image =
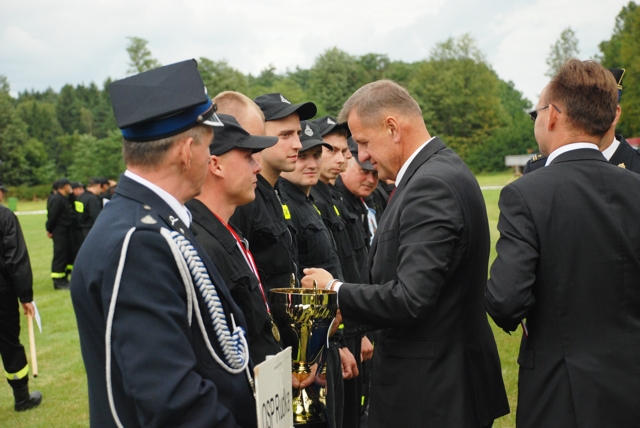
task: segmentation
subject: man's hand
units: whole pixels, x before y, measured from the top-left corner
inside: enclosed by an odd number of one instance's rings
[[[47,237],[51,239],[53,236],[51,232],[47,232]]]
[[[302,279],[301,283],[303,288],[312,288],[315,286],[313,285],[314,279],[317,283],[317,287],[320,289],[324,289],[327,283],[333,279],[332,275],[324,269],[318,268],[308,268],[303,271],[306,276]]]
[[[372,344],[366,335],[362,337],[361,344],[361,362],[371,359],[373,354],[374,348]]]
[[[21,303],[22,306],[24,311],[25,316],[28,316],[35,317],[35,309],[31,301],[26,303]]]
[[[343,379],[351,379],[358,376],[359,374],[355,358],[348,348],[344,347],[339,349],[341,358]]]
[[[310,385],[314,383],[315,375],[317,368],[317,364],[314,364],[311,369],[311,373],[307,374],[292,373],[292,384],[293,388],[298,389],[303,389]]]

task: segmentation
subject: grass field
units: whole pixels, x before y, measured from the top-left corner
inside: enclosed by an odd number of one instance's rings
[[[34,297],[42,318],[43,328],[42,335],[36,331],[39,377],[30,380],[30,388],[40,390],[45,398],[39,408],[27,412],[19,413],[13,411],[13,399],[10,387],[6,383],[0,389],[0,427],[88,427],[87,384],[80,352],[76,322],[68,291],[54,291],[49,275],[52,252],[52,241],[47,238],[44,226],[46,218],[44,214],[19,216],[29,251],[34,275]],[[492,324],[501,357],[503,374],[511,406],[512,413],[495,422],[494,427],[503,428],[515,426],[515,410],[517,394],[517,366],[516,361],[520,339],[520,331],[510,336]],[[495,257],[495,243],[498,237],[496,227],[499,213],[497,205],[499,189],[483,190],[487,206],[492,242],[491,262]],[[478,176],[480,186],[502,186],[513,180],[510,173]],[[17,211],[35,211],[45,209],[45,202],[27,202],[19,201]],[[28,352],[28,337],[24,316],[21,340]]]

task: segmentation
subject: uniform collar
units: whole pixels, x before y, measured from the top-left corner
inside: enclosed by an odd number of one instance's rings
[[[616,140],[615,135],[613,141],[608,148],[603,151],[602,152],[602,153],[609,162],[616,151],[620,145],[620,141]]]
[[[161,198],[176,214],[185,225],[187,228],[191,225],[192,218],[191,214],[187,208],[183,205],[172,195],[159,187],[153,183],[134,173],[129,170],[125,170],[124,175],[134,181],[148,188]]]

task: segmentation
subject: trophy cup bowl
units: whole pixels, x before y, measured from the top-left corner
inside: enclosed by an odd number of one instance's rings
[[[292,348],[292,374],[302,381],[311,373],[311,368],[318,360],[327,342],[329,330],[337,312],[337,295],[335,291],[321,289],[285,288],[271,289],[270,296],[272,313],[280,331],[283,344]],[[292,401],[294,414],[294,424],[310,427],[316,424],[326,424],[322,405],[311,387],[300,390],[294,389]]]

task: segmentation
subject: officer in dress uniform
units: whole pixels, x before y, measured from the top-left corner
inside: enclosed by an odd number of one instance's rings
[[[19,341],[20,331],[20,319],[18,299],[26,314],[35,316],[35,309],[33,305],[32,273],[29,256],[20,225],[16,215],[3,205],[0,205],[0,270],[0,351],[8,383],[12,387],[15,401],[14,406],[15,411],[24,411],[36,407],[41,403],[42,395],[38,390],[29,394],[28,381],[29,367],[24,348]],[[6,188],[0,184],[0,202],[4,197]]]
[[[252,158],[252,154],[274,145],[277,141],[277,137],[252,136],[243,129],[233,116],[218,114],[220,121],[226,126],[216,130],[215,137],[209,148],[211,158],[202,193],[186,204],[193,216],[192,230],[197,239],[218,268],[234,300],[244,313],[248,327],[248,337],[251,358],[254,364],[259,364],[266,360],[266,355],[274,355],[282,350],[279,332],[272,317],[266,293],[260,279],[248,242],[244,239],[239,231],[229,224],[229,219],[237,207],[255,200],[255,186],[260,165]]]
[[[51,270],[51,276],[53,283],[55,289],[69,289],[68,275],[73,265],[73,249],[71,236],[72,216],[72,211],[71,204],[68,198],[72,191],[71,184],[69,180],[65,178],[61,178],[54,183],[55,191],[49,198],[47,209],[47,220],[46,224],[47,236],[53,240],[53,256]]]
[[[256,412],[250,377],[251,366],[245,337],[246,325],[244,316],[233,300],[218,270],[189,230],[191,215],[183,204],[200,193],[210,159],[209,148],[216,127],[224,126],[217,118],[194,59],[158,68],[112,83],[109,90],[117,123],[124,136],[123,152],[127,169],[120,178],[116,192],[99,217],[79,253],[71,285],[71,294],[79,329],[81,349],[88,379],[90,424],[97,427],[127,426],[256,427]]]
[[[610,129],[603,137],[600,149],[605,157],[609,162],[622,168],[626,168],[635,173],[640,173],[640,152],[629,144],[623,136],[615,133],[615,129],[621,113],[621,108],[619,104],[618,107],[616,117]],[[523,175],[545,166],[547,163],[547,157],[539,152],[530,159],[524,167]],[[608,70],[612,73],[618,85],[618,103],[622,94],[622,82],[625,71],[624,69],[610,68]],[[538,112],[534,110],[531,114],[534,122]]]

